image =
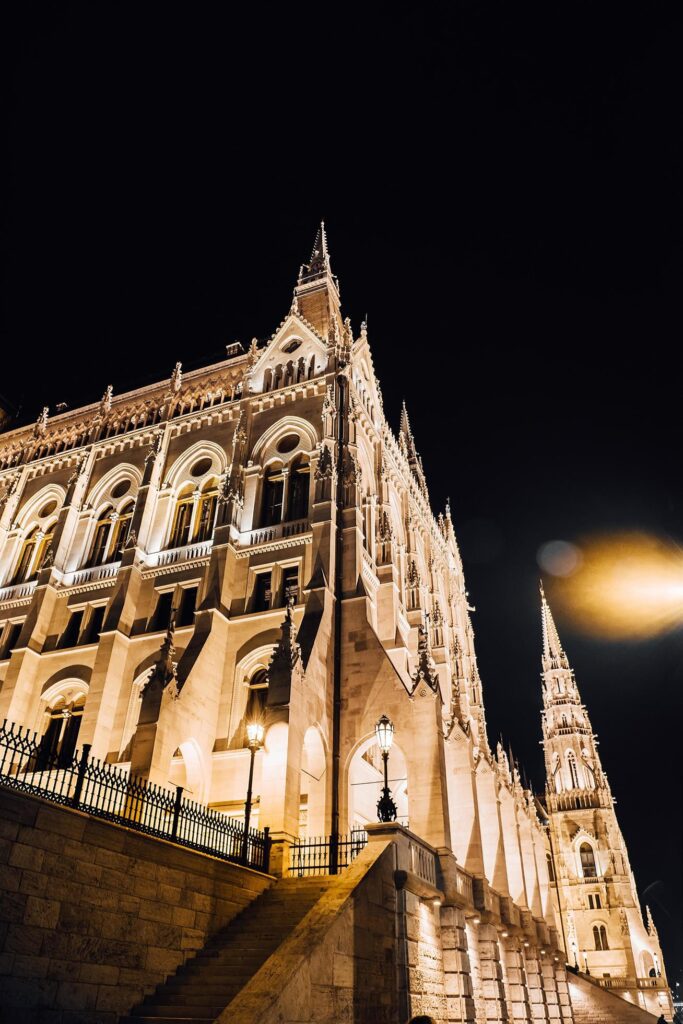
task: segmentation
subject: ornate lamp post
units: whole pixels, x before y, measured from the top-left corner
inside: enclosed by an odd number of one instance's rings
[[[387,822],[396,821],[397,811],[396,805],[391,796],[391,792],[388,785],[388,757],[393,742],[394,728],[393,724],[387,716],[383,715],[376,724],[375,729],[378,744],[382,754],[384,769],[384,784],[382,795],[377,804],[378,818],[380,822]]]
[[[248,859],[248,836],[250,824],[252,797],[252,791],[255,753],[262,747],[265,732],[263,724],[259,721],[251,721],[246,728],[250,753],[250,763],[247,794],[245,808],[244,831],[241,860],[246,864]]]

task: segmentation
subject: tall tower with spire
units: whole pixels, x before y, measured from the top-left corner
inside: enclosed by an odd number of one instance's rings
[[[619,827],[609,783],[598,752],[598,742],[541,585],[543,732],[546,778],[545,804],[548,818],[549,868],[556,911],[561,920],[568,962],[630,1000],[657,1014],[671,1009],[658,936],[650,915],[645,925],[623,835]]]

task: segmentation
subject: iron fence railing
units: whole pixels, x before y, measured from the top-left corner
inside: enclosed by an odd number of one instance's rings
[[[41,796],[49,800],[204,853],[266,872],[269,866],[270,840],[268,830],[249,829],[246,833],[242,823],[219,812],[185,798],[182,786],[171,791],[130,775],[123,769],[90,756],[90,744],[84,744],[81,752],[55,751],[46,748],[45,739],[6,720],[0,729],[0,786]]]
[[[290,855],[289,874],[297,876],[328,875],[336,859],[337,872],[347,868],[368,842],[367,832],[363,829],[355,829],[348,835],[313,837],[301,837],[290,846]]]

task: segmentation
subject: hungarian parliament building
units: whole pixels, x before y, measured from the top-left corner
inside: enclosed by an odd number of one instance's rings
[[[547,779],[544,794],[532,794],[500,745],[491,748],[462,562],[449,507],[435,515],[406,407],[396,434],[385,414],[365,323],[355,333],[343,313],[322,225],[309,260],[300,268],[287,314],[268,342],[229,345],[223,361],[187,373],[170,358],[166,379],[118,396],[108,386],[98,403],[52,415],[46,407],[33,423],[0,433],[0,718],[37,734],[46,761],[69,760],[87,744],[92,756],[165,788],[181,787],[193,800],[234,818],[242,817],[251,757],[247,725],[261,722],[265,741],[254,757],[252,825],[271,832],[274,872],[285,871],[288,846],[298,838],[353,833],[376,821],[384,769],[375,726],[384,714],[394,723],[389,779],[398,822],[439,855],[446,904],[432,910],[439,939],[436,992],[451,1016],[439,1016],[417,992],[412,1004],[440,1021],[574,1021],[568,986],[573,970],[654,1015],[671,1019],[670,997],[655,922],[640,902],[596,739],[545,596],[539,598],[538,656],[542,659],[541,722]],[[469,881],[469,896],[454,897],[459,870]]]

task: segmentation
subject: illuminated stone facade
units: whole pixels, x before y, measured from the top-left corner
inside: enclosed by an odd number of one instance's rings
[[[164,786],[182,786],[193,798],[238,817],[243,810],[249,763],[245,726],[251,718],[263,718],[266,745],[256,756],[252,823],[272,830],[275,867],[286,872],[289,845],[295,837],[344,833],[375,820],[382,768],[373,726],[387,713],[396,727],[388,774],[400,819],[438,858],[441,907],[428,907],[430,974],[419,963],[419,936],[405,936],[406,1012],[429,1012],[437,1021],[571,1021],[560,928],[552,903],[545,834],[534,798],[503,751],[489,746],[465,581],[449,509],[435,517],[405,408],[397,436],[386,422],[365,323],[356,336],[342,313],[322,226],[310,260],[300,270],[290,310],[266,345],[231,346],[223,362],[185,374],[177,363],[168,381],[116,397],[108,387],[100,403],[50,418],[46,408],[33,427],[7,432],[0,449],[0,716],[39,732],[49,750],[69,757],[76,745]],[[407,886],[406,920],[412,921],[414,890]]]

